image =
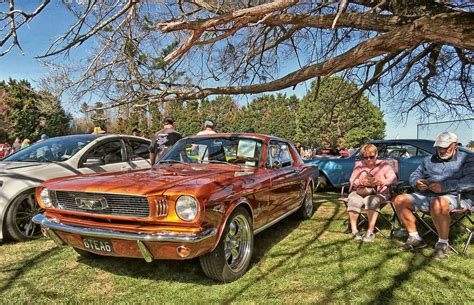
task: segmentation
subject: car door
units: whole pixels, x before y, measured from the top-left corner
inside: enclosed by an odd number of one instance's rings
[[[268,170],[270,178],[271,186],[269,197],[270,209],[269,213],[272,218],[276,218],[280,216],[291,209],[292,206],[299,204],[297,202],[303,187],[301,181],[299,172],[294,166],[294,160],[291,154],[289,144],[281,141],[270,141],[267,153],[267,161],[266,166]]]
[[[125,141],[127,145],[127,150],[130,167],[134,169],[139,169],[150,168],[151,164],[150,165],[149,152],[150,142],[145,140],[130,138]]]
[[[119,138],[115,139],[110,139],[99,142],[84,153],[79,162],[79,170],[83,173],[90,173],[113,172],[124,171],[132,169],[127,159],[126,148],[124,142]]]

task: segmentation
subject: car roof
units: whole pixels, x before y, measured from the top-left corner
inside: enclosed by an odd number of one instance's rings
[[[123,137],[141,139],[146,141],[150,141],[151,140],[145,138],[131,135],[113,134],[72,134],[74,135],[69,135],[54,137],[52,137],[49,139],[74,138],[89,139],[94,140],[98,138],[105,137],[103,138]]]
[[[393,144],[398,143],[409,144],[414,146],[419,147],[427,151],[433,151],[434,149],[433,144],[434,146],[434,140],[422,139],[386,139],[382,140],[375,140],[368,142],[371,143],[376,144],[380,144],[387,143],[385,144],[395,143]]]
[[[270,135],[254,133],[214,133],[216,134],[195,135],[187,137],[187,138],[191,138],[214,137],[240,137],[258,139],[265,141],[276,140],[281,141],[288,142],[287,140],[274,136]]]

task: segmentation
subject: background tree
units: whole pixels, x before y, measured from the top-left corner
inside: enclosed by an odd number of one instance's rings
[[[297,112],[297,129],[296,140],[308,145],[316,144],[318,147],[329,148],[341,148],[356,147],[370,140],[377,139],[383,139],[384,135],[385,123],[383,119],[383,115],[379,108],[374,105],[364,96],[360,97],[360,100],[356,102],[349,100],[339,101],[340,96],[348,96],[358,91],[356,85],[346,81],[340,77],[331,77],[329,78],[324,78],[319,82],[312,82],[310,91],[304,96],[299,105]]]
[[[220,132],[235,132],[234,125],[235,120],[237,112],[239,111],[237,103],[229,96],[219,96],[214,99],[206,99],[202,100],[199,106],[199,111],[200,117],[202,122],[207,119],[213,120],[216,124],[216,129]]]

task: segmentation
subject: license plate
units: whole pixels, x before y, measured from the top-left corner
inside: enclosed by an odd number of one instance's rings
[[[84,248],[87,250],[93,251],[94,252],[110,254],[113,253],[112,241],[104,239],[86,238],[82,238]]]

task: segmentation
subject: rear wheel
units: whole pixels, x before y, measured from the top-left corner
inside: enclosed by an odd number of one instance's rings
[[[23,241],[35,239],[41,237],[41,229],[40,225],[33,222],[32,217],[42,212],[42,210],[37,203],[35,199],[35,194],[33,190],[22,194],[13,200],[7,211],[5,221],[5,230],[8,237],[15,241]]]
[[[229,218],[218,245],[212,252],[200,257],[201,266],[205,274],[209,277],[215,280],[225,282],[230,282],[235,280],[242,276],[247,270],[251,260],[253,249],[253,235],[252,222],[248,212],[242,207],[237,207],[232,213]]]
[[[319,192],[319,190],[323,190],[327,188],[328,186],[328,181],[326,177],[320,171],[318,178],[318,183],[316,188]]]
[[[305,195],[301,206],[297,213],[298,213],[298,217],[303,220],[306,220],[311,218],[314,213],[313,192],[313,191],[310,182],[306,188]]]

